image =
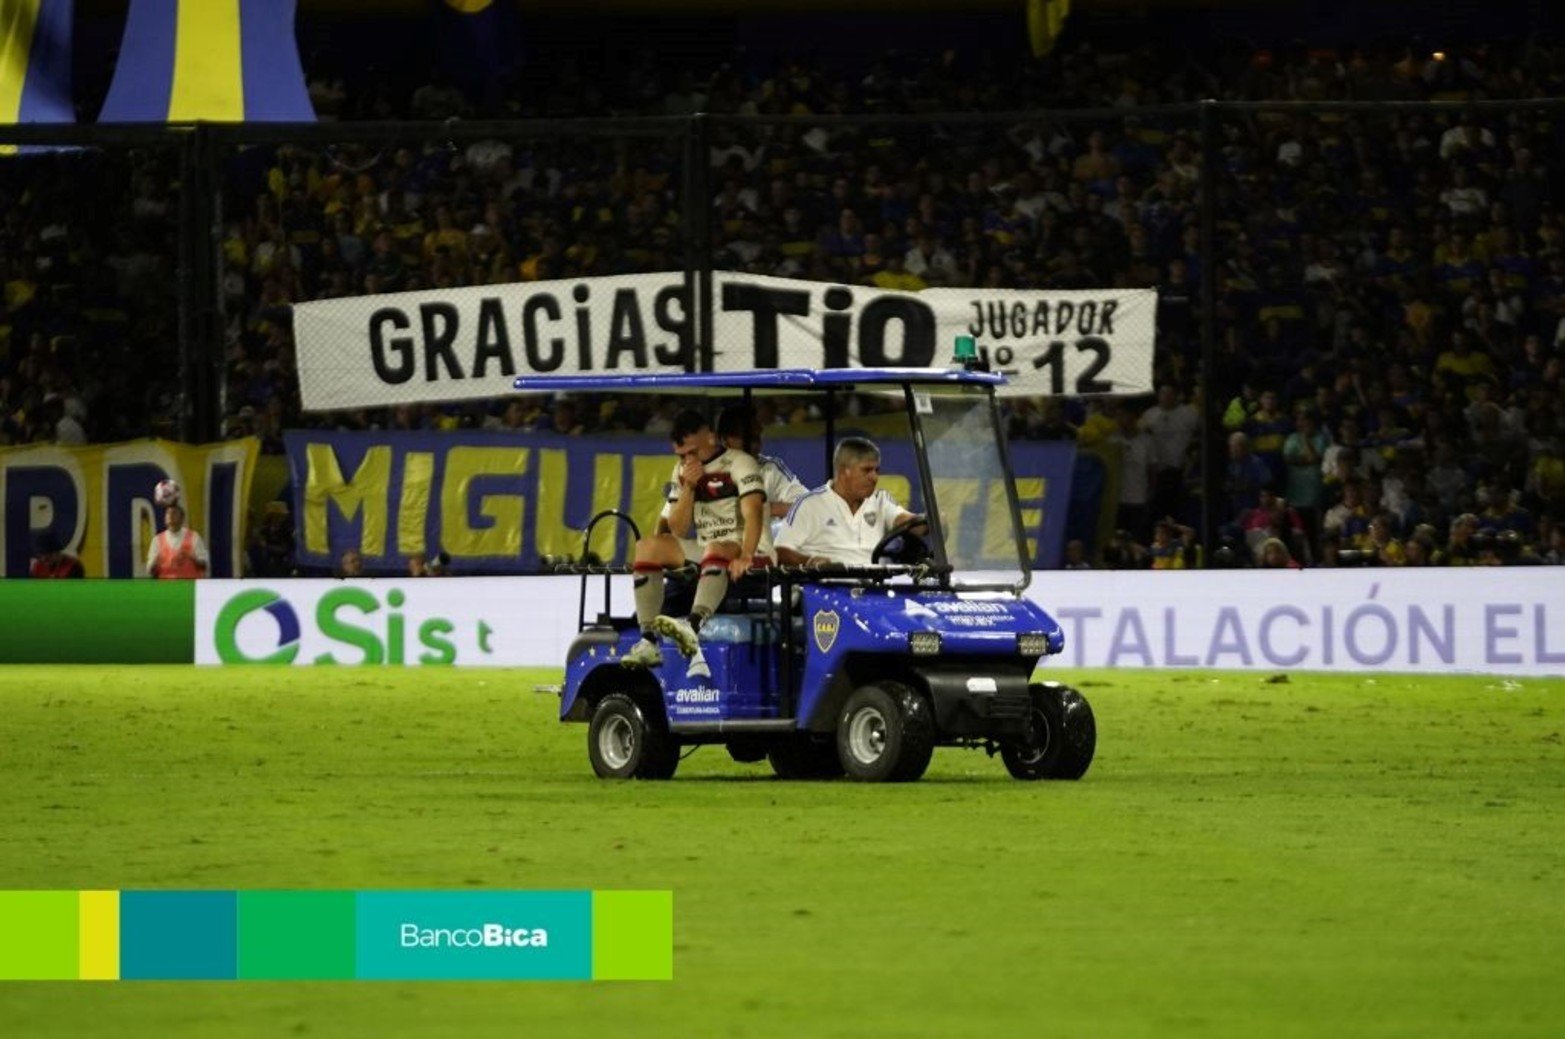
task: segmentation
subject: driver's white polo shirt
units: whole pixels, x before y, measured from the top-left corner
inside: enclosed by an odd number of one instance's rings
[[[856,513],[852,512],[847,503],[828,483],[799,498],[784,519],[776,540],[777,546],[789,548],[805,556],[820,556],[845,565],[869,565],[874,547],[895,526],[896,518],[905,511],[885,490],[878,490],[861,504]]]

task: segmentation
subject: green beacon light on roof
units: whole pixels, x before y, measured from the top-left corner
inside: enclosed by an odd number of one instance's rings
[[[974,337],[967,335],[955,336],[952,366],[965,368],[970,370],[976,368],[978,364],[978,355],[976,342]]]

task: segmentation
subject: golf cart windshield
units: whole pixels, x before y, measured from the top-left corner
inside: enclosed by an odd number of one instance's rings
[[[882,451],[879,487],[910,512],[929,515],[932,562],[949,566],[952,584],[1020,590],[1031,576],[992,391],[1004,378],[986,373],[935,369],[792,369],[753,372],[579,377],[526,377],[515,380],[518,391],[653,392],[661,395],[696,394],[709,401],[774,401],[774,413],[794,418],[764,427],[765,451],[784,460],[808,488],[821,486],[832,478],[832,448],[846,436],[868,436]]]
[[[1023,585],[1030,575],[1025,564],[1008,469],[991,395],[985,387],[962,387],[915,395],[917,418],[922,431],[931,485],[929,497],[938,515],[947,560],[954,570],[953,578],[958,584]]]

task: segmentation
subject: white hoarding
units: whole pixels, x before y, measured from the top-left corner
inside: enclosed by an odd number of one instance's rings
[[[1038,572],[1028,594],[1060,621],[1066,636],[1065,652],[1045,664],[1052,670],[1109,667],[1216,668],[1565,675],[1565,585],[1557,568],[1536,568],[1256,572]],[[561,666],[578,626],[579,579],[562,577],[336,581],[202,581],[197,585],[197,663]],[[613,613],[630,615],[629,580],[613,580]],[[591,580],[586,608],[593,616],[602,609],[602,578]]]
[[[1557,567],[1467,569],[1361,569],[1278,571],[1101,572],[1038,572],[1028,594],[1062,623],[1066,651],[1048,663],[1051,668],[1115,667],[1220,668],[1427,672],[1458,671],[1534,675],[1565,674],[1565,581]]]
[[[354,580],[206,581],[197,582],[195,659],[198,664],[234,663],[506,666],[563,664],[565,652],[578,631],[579,580],[561,577],[511,578],[494,577]],[[630,612],[628,578],[615,582],[615,613]],[[587,606],[594,616],[602,607],[602,578],[593,580]]]

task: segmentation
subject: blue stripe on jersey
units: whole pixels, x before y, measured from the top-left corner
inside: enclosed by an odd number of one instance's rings
[[[784,519],[784,523],[792,523],[799,508],[805,501],[814,496],[822,494],[829,489],[831,484],[827,483],[816,489],[809,491],[795,501]]]
[[[802,482],[783,459],[772,456],[758,455],[757,460],[763,465],[772,465],[790,480]]]

